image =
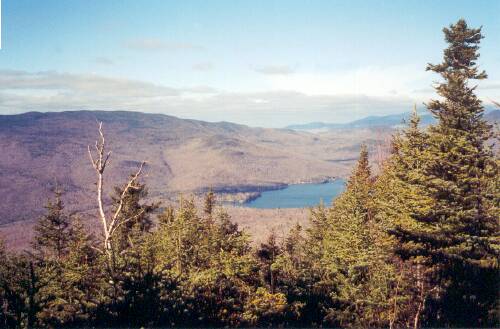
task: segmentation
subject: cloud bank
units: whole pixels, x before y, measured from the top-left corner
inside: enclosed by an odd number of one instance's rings
[[[312,93],[282,89],[271,90],[260,92],[229,92],[216,89],[209,86],[197,86],[182,88],[173,88],[146,82],[93,75],[60,73],[55,71],[35,72],[0,70],[0,114],[12,114],[33,111],[96,110],[127,110],[169,114],[185,118],[192,118],[209,121],[231,121],[255,126],[282,127],[290,124],[315,121],[336,122],[344,122],[354,120],[369,115],[382,115],[403,112],[409,110],[416,99],[406,95],[390,93],[379,95],[343,93],[330,94]]]

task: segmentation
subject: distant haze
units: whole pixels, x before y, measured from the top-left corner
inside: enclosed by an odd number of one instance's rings
[[[26,1],[3,1],[2,48],[0,52],[0,114],[78,110],[120,110],[167,114],[179,117],[211,121],[229,121],[253,126],[276,127],[316,121],[342,123],[373,115],[388,115],[406,112],[416,103],[420,105],[435,96],[432,85],[439,77],[424,70],[428,62],[440,62],[444,45],[441,29],[463,16],[472,27],[483,26],[484,39],[481,45],[479,65],[489,73],[489,79],[479,84],[478,94],[488,105],[500,95],[500,21],[494,13],[500,12],[500,0],[480,1],[471,6],[470,1],[456,0],[434,1],[377,1],[369,2],[357,0],[296,2],[292,1],[191,1],[133,0],[111,1],[62,1],[58,0]]]

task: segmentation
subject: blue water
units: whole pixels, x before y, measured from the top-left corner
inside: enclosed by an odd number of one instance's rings
[[[284,189],[261,192],[263,193],[259,198],[243,204],[244,207],[257,208],[299,208],[315,206],[319,204],[321,200],[327,205],[331,204],[332,199],[334,198],[344,190],[345,181],[341,179],[334,180],[336,181],[320,184],[302,184],[290,185]]]

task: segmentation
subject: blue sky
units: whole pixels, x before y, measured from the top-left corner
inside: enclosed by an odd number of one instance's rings
[[[2,0],[2,49],[0,53],[0,113],[19,113],[29,111],[55,111],[80,109],[131,110],[162,113],[211,121],[232,121],[252,125],[278,127],[293,123],[316,121],[343,122],[369,115],[382,115],[407,111],[414,102],[420,104],[434,96],[430,85],[439,78],[425,70],[426,63],[440,61],[444,44],[441,29],[463,16],[473,27],[482,25],[486,37],[483,41],[479,63],[489,74],[490,79],[480,84],[478,92],[486,103],[500,97],[500,0],[462,1],[397,1],[267,1],[63,0]]]

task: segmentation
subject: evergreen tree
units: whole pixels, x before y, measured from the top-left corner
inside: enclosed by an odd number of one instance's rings
[[[221,210],[212,213],[212,220],[207,221],[199,215],[193,200],[181,198],[177,209],[167,208],[160,217],[160,227],[154,234],[157,245],[156,271],[161,274],[161,283],[162,308],[171,314],[160,319],[160,324],[178,324],[196,326],[211,326],[240,325],[248,320],[243,318],[244,308],[258,282],[257,267],[251,253],[248,236],[239,230],[237,226],[231,222],[227,213]]]
[[[35,228],[35,237],[33,245],[33,248],[37,256],[43,259],[59,262],[67,254],[70,237],[70,222],[69,218],[64,211],[64,205],[61,197],[63,192],[59,189],[54,190],[55,197],[53,201],[49,199],[46,206],[47,214],[39,219]]]
[[[491,313],[496,307],[498,280],[494,279],[498,270],[498,218],[499,192],[497,183],[499,179],[497,163],[487,142],[492,135],[491,127],[483,118],[483,106],[474,93],[475,87],[469,85],[470,80],[481,80],[486,78],[486,73],[479,71],[476,63],[480,41],[483,37],[480,29],[469,28],[462,18],[455,24],[443,30],[449,47],[445,49],[442,63],[435,65],[429,64],[428,69],[438,73],[444,80],[435,87],[442,99],[429,102],[428,108],[438,121],[436,125],[429,128],[427,146],[423,156],[425,162],[422,179],[417,182],[432,200],[432,207],[425,207],[415,212],[412,216],[418,226],[412,229],[398,228],[396,235],[403,245],[411,247],[409,254],[427,258],[435,273],[434,282],[435,290],[428,309],[431,325],[479,326],[495,324],[495,318]]]
[[[57,325],[62,323],[64,316],[59,311],[64,309],[66,305],[66,301],[63,296],[66,294],[63,277],[65,265],[65,259],[69,251],[69,245],[71,238],[70,220],[64,211],[64,206],[61,198],[62,193],[59,189],[55,189],[55,201],[49,200],[46,208],[48,213],[41,217],[35,227],[35,235],[33,244],[32,244],[36,261],[35,266],[35,271],[38,278],[38,284],[39,294],[37,298],[40,304],[40,309],[37,315],[40,324],[45,325]]]
[[[275,263],[278,257],[282,252],[282,248],[278,244],[277,237],[275,231],[272,231],[265,243],[261,243],[260,247],[255,254],[261,263],[261,273],[263,280],[268,286],[272,295],[275,291],[278,272]]]
[[[245,310],[243,316],[247,324],[256,327],[268,327],[272,326],[276,327],[282,325],[283,323],[286,312],[288,306],[285,294],[281,293],[271,293],[263,287],[259,287],[256,292],[245,306]]]
[[[4,328],[32,328],[40,324],[36,316],[39,309],[38,296],[38,291],[39,285],[33,262],[30,256],[11,254],[7,253],[2,242],[0,245],[0,255],[3,258],[0,264],[0,325]]]
[[[328,218],[329,226],[325,233],[323,264],[327,268],[335,283],[334,289],[329,293],[335,305],[329,309],[325,319],[328,324],[344,327],[358,327],[385,326],[389,324],[390,305],[389,301],[394,278],[392,265],[389,260],[389,254],[386,249],[388,242],[382,230],[373,219],[373,181],[369,164],[367,148],[363,144],[358,162],[347,182],[346,189],[334,202]]]
[[[119,253],[124,251],[133,244],[135,239],[140,239],[143,233],[150,232],[153,226],[151,215],[158,207],[157,203],[147,204],[142,201],[147,197],[148,193],[146,186],[143,184],[138,184],[132,188],[128,189],[122,200],[122,209],[116,221],[124,224],[119,227],[114,243]],[[115,187],[115,195],[112,197],[115,204],[115,209],[119,204],[120,198],[123,188],[119,187]]]
[[[413,218],[415,213],[422,212],[432,208],[433,203],[426,190],[419,182],[426,179],[423,171],[425,163],[423,155],[427,147],[428,136],[419,126],[420,119],[415,107],[405,129],[393,136],[391,155],[384,163],[381,174],[377,177],[374,187],[374,204],[375,220],[386,233],[392,234],[403,228],[410,231],[423,228]],[[393,307],[391,320],[393,325],[406,325],[417,329],[420,325],[423,311],[430,291],[429,280],[433,272],[427,257],[415,256],[415,244],[402,243],[394,238],[388,240],[387,250],[394,254],[391,261],[395,264],[396,272],[395,278],[397,287],[391,301]]]
[[[204,213],[207,217],[211,218],[212,214],[213,214],[216,203],[216,197],[214,192],[212,191],[214,190],[210,190],[206,195],[204,201]]]
[[[105,278],[103,268],[105,259],[98,253],[94,247],[95,244],[93,236],[86,232],[86,230],[80,220],[77,218],[71,222],[71,238],[68,245],[69,251],[65,259],[62,280],[63,293],[59,298],[62,302],[54,313],[57,315],[58,321],[57,325],[73,326],[88,325],[96,321],[98,310],[104,300],[102,289],[105,285]]]
[[[328,272],[323,265],[323,242],[324,231],[318,230],[319,226],[326,228],[324,224],[326,217],[324,206],[321,205],[311,211],[309,234],[303,236],[302,228],[298,223],[291,229],[285,240],[282,252],[275,262],[274,267],[277,271],[277,290],[286,296],[288,305],[286,312],[285,325],[318,326],[322,324],[325,317],[325,310],[333,307],[329,294],[334,288],[332,279]]]
[[[155,263],[155,252],[150,242],[153,223],[151,215],[158,207],[156,203],[149,204],[143,202],[148,193],[145,185],[138,183],[122,195],[124,188],[116,187],[113,198],[115,210],[121,204],[121,211],[116,221],[122,223],[113,235],[111,243],[114,250],[111,267],[107,269],[110,284],[108,292],[110,321],[114,325],[130,324],[139,325],[150,325],[154,319],[153,314],[156,308],[147,306],[158,304],[159,296],[157,285],[159,279],[154,271]]]
[[[100,272],[97,265],[99,256],[92,247],[92,240],[84,231],[82,224],[76,219],[71,220],[65,213],[60,190],[55,191],[55,201],[49,201],[47,207],[47,214],[40,219],[35,228],[35,234],[33,246],[36,263],[32,266],[37,279],[37,293],[36,298],[39,308],[36,315],[39,325],[43,326],[56,327],[74,325],[90,320],[92,311],[96,309],[99,302],[98,297]]]

